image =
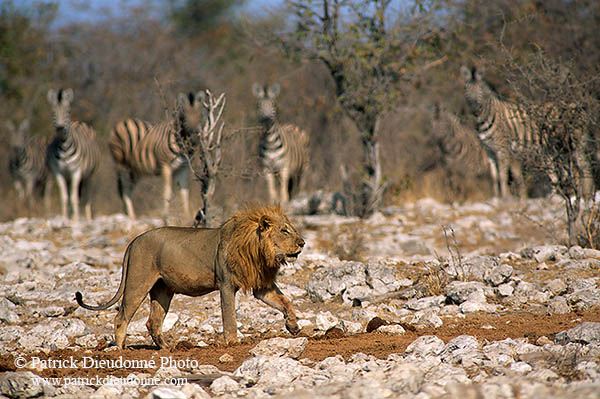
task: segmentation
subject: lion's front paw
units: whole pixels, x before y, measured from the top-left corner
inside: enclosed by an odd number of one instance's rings
[[[294,320],[292,321],[287,321],[286,324],[286,329],[293,335],[297,335],[300,331],[301,330],[297,324],[298,323]]]

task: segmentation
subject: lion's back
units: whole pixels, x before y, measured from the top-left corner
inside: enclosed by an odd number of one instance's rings
[[[218,242],[219,236],[219,229],[209,228],[200,228],[169,226],[163,226],[145,232],[136,237],[128,246],[133,250],[149,253],[155,256],[165,252],[185,252],[185,255],[200,256],[212,254]]]

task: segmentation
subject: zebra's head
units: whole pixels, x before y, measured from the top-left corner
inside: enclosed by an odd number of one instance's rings
[[[206,95],[204,91],[199,91],[196,93],[190,92],[187,94],[179,93],[177,99],[177,118],[181,128],[180,134],[184,140],[192,140],[191,144],[193,146],[197,145],[198,133],[202,130],[202,126],[206,119],[206,110],[203,105]]]
[[[257,112],[259,121],[263,124],[269,126],[275,122],[277,115],[277,108],[276,99],[280,91],[280,87],[277,82],[270,86],[263,86],[255,82],[252,87],[252,91],[257,100]]]
[[[25,119],[18,127],[10,120],[5,121],[5,126],[8,131],[10,135],[10,144],[13,150],[19,150],[25,148],[25,141],[30,127],[29,120]]]
[[[465,94],[467,102],[474,112],[480,111],[486,100],[491,95],[492,91],[488,84],[483,79],[483,71],[474,67],[470,69],[463,65],[460,70],[465,84]]]
[[[51,89],[48,91],[47,98],[53,109],[54,123],[57,135],[64,135],[70,125],[70,113],[71,103],[73,99],[73,92],[70,88],[65,90],[61,89],[57,91]]]

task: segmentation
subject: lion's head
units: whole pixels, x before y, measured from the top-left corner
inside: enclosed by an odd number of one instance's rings
[[[227,253],[227,262],[232,272],[235,285],[244,290],[258,289],[269,287],[275,278],[280,266],[284,264],[289,260],[296,259],[304,246],[305,242],[279,206],[264,206],[260,207],[250,207],[234,214],[223,226],[225,230],[231,231],[231,237],[223,237],[228,240]]]

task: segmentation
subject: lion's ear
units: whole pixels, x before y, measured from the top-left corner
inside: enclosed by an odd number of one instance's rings
[[[272,225],[272,221],[271,220],[268,216],[265,215],[261,216],[261,217],[259,221],[259,230],[260,232],[264,232],[270,229]]]

